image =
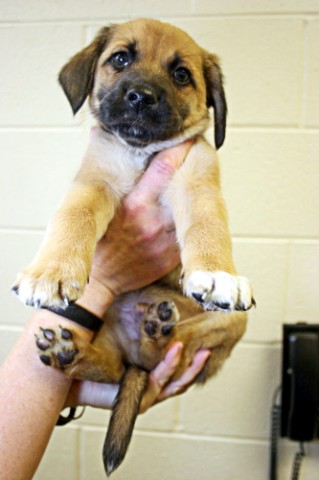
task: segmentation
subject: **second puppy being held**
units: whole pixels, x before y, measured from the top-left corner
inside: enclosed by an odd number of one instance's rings
[[[63,203],[48,228],[44,242],[36,258],[18,277],[14,290],[24,303],[40,307],[65,308],[80,297],[89,277],[92,259],[98,241],[103,236],[119,205],[138,180],[156,152],[193,138],[193,145],[183,164],[173,176],[160,200],[173,215],[181,257],[181,266],[156,284],[118,298],[106,316],[105,323],[92,344],[85,343],[64,329],[55,331],[49,340],[44,332],[39,333],[37,340],[41,358],[54,367],[59,368],[72,377],[103,382],[121,382],[122,386],[111,419],[103,453],[106,472],[111,473],[124,458],[146,384],[148,373],[163,357],[172,341],[178,340],[184,343],[183,358],[174,377],[178,377],[198,349],[209,348],[214,352],[197,380],[203,382],[217,371],[245,330],[247,310],[254,304],[251,288],[247,279],[237,275],[233,261],[226,212],[220,189],[219,166],[216,152],[202,136],[209,124],[209,108],[214,107],[215,143],[217,150],[224,142],[227,110],[222,80],[222,74],[217,57],[201,48],[182,30],[159,21],[143,19],[103,28],[91,44],[72,58],[61,71],[59,79],[74,112],[78,111],[88,96],[91,110],[97,122],[81,167]]]

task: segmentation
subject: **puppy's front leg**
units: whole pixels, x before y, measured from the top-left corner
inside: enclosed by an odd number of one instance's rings
[[[184,291],[189,297],[194,299],[207,310],[219,310],[228,311],[249,309],[254,302],[249,283],[245,277],[237,276],[232,257],[232,246],[227,221],[227,215],[220,189],[219,168],[216,152],[203,138],[199,138],[193,146],[184,163],[174,176],[166,194],[166,201],[171,205],[176,226],[177,236],[181,250],[181,257],[184,276],[183,281]]]
[[[118,200],[112,189],[105,183],[92,177],[93,176],[86,169],[80,171],[62,205],[54,217],[48,228],[41,248],[32,263],[19,274],[13,290],[25,304],[37,306],[65,306],[70,301],[74,301],[81,295],[89,277],[92,259],[96,246],[97,241],[101,238],[114,215]]]

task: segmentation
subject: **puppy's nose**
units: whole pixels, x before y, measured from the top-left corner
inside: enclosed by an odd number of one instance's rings
[[[146,108],[150,108],[156,106],[158,102],[158,97],[155,91],[149,87],[143,86],[132,88],[128,90],[125,96],[125,99],[131,107],[137,110],[141,110]]]

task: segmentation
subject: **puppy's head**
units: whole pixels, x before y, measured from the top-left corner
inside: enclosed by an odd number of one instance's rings
[[[136,20],[126,23],[103,28],[91,44],[72,58],[63,68],[59,76],[59,80],[75,114],[89,95],[91,110],[103,129],[116,135],[129,145],[141,148],[164,141],[179,138],[183,139],[202,132],[207,127],[209,107],[214,107],[215,131],[215,144],[218,149],[224,142],[227,110],[222,81],[222,74],[216,56],[207,52],[200,47],[183,31],[170,25],[154,20]]]

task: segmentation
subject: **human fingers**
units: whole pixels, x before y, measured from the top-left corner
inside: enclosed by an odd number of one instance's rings
[[[166,354],[164,358],[155,368],[149,375],[149,381],[148,386],[141,403],[140,409],[140,413],[144,413],[148,408],[157,402],[157,399],[161,391],[164,386],[169,380],[174,373],[180,361],[181,357],[181,353],[184,345],[180,342],[175,342],[171,347]]]
[[[149,377],[149,384],[140,407],[140,413],[144,412],[153,405],[170,397],[185,392],[202,370],[211,353],[209,350],[201,349],[195,355],[191,364],[177,381],[168,382],[174,373],[180,361],[183,347],[182,342],[176,342],[171,347],[164,358],[151,373]],[[105,384],[89,381],[81,381],[75,380],[72,385],[64,407],[77,406],[89,406],[107,409],[111,409],[113,405],[119,389],[119,385],[109,384]]]
[[[143,203],[156,201],[168,181],[185,159],[192,145],[192,140],[187,140],[181,144],[159,152],[152,160],[149,166],[132,193],[136,199]]]
[[[207,349],[200,349],[195,355],[191,364],[185,371],[180,378],[174,381],[168,383],[161,391],[158,396],[157,401],[159,402],[169,397],[185,392],[193,383],[199,373],[201,372],[210,356],[211,356],[211,351]]]

